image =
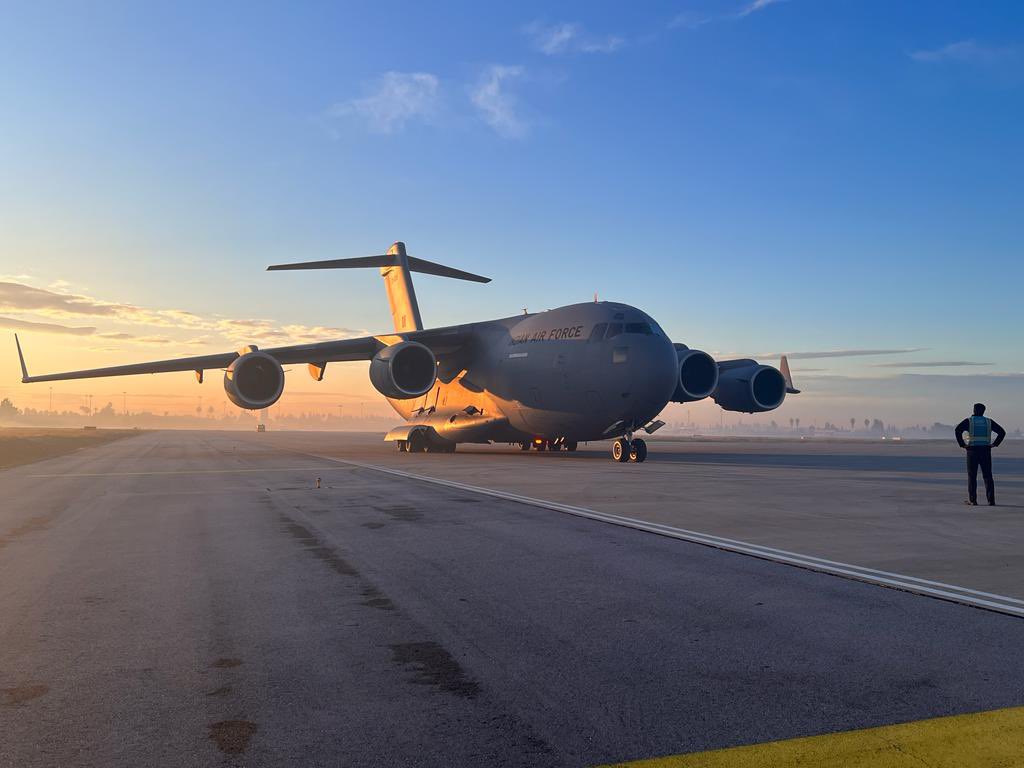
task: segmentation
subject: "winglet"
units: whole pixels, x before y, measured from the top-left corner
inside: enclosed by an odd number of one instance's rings
[[[25,361],[17,334],[14,334],[21,368],[22,374],[22,383],[26,383],[29,382],[30,378],[27,372]]]
[[[782,354],[780,362],[780,370],[785,380],[787,394],[800,394],[800,390],[796,389],[793,384],[792,376],[789,365],[787,356]]]

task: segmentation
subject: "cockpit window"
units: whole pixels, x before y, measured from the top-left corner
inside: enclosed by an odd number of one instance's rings
[[[610,323],[605,338],[609,339],[615,337],[619,335],[623,332],[623,323]]]
[[[593,328],[588,340],[588,342],[599,342],[603,337],[608,324],[606,323],[598,323]]]
[[[648,335],[653,335],[653,331],[649,323],[645,322],[638,323],[627,323],[625,327],[625,332],[628,333]]]

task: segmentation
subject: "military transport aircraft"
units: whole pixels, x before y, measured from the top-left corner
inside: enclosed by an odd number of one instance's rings
[[[384,255],[270,266],[268,270],[292,270],[378,267],[384,279],[395,333],[261,350],[251,345],[234,352],[30,377],[16,336],[23,383],[192,370],[201,384],[206,370],[223,368],[225,393],[237,407],[254,410],[269,408],[282,396],[285,380],[283,365],[305,363],[315,381],[323,380],[328,363],[369,360],[369,380],[407,422],[385,435],[404,452],[452,452],[458,443],[509,442],[525,450],[575,450],[579,442],[613,439],[612,456],[618,462],[644,462],[648,449],[636,432],[652,433],[664,424],[655,419],[669,402],[691,402],[710,397],[725,410],[753,413],[778,409],[787,393],[796,394],[785,356],[778,369],[747,359],[716,361],[706,353],[671,341],[651,317],[632,306],[611,302],[580,303],[543,312],[424,330],[410,274],[415,272],[485,283],[490,279],[407,255],[404,243],[396,241]]]

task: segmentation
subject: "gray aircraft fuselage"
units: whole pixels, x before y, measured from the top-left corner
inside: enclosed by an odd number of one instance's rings
[[[678,359],[672,343],[653,319],[637,308],[609,301],[570,305],[543,312],[472,324],[473,341],[461,374],[446,384],[439,379],[427,395],[410,400],[388,399],[394,409],[410,423],[430,426],[442,437],[455,442],[554,440],[577,441],[602,440],[632,431],[651,421],[669,403],[678,379]]]

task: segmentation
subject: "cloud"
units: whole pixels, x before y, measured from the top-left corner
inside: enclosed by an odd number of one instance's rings
[[[719,14],[709,14],[692,11],[683,11],[674,16],[667,25],[668,29],[695,29],[711,23],[742,19],[777,3],[785,2],[787,0],[753,0],[737,10],[731,12]]]
[[[913,367],[922,368],[957,367],[990,366],[994,363],[982,362],[960,361],[906,361],[908,362],[882,363],[872,364],[868,367],[881,368],[908,368]]]
[[[83,295],[60,292],[12,282],[0,282],[0,311],[30,315],[26,318],[0,317],[0,326],[20,330],[94,337],[99,339],[146,345],[173,345],[204,346],[230,343],[234,345],[247,342],[279,344],[306,343],[368,335],[365,331],[336,327],[295,324],[279,324],[269,319],[229,318],[213,315],[204,317],[192,312],[178,309],[151,309],[130,304],[109,302]],[[153,327],[207,332],[183,341],[165,335],[121,330],[99,330],[93,326],[75,327],[33,319],[38,316],[71,317],[98,317],[113,323],[144,329]]]
[[[1015,51],[1011,48],[1001,48],[982,45],[971,39],[955,42],[936,49],[920,50],[909,53],[909,57],[915,61],[923,63],[932,63],[948,61],[971,62],[989,62],[1014,55]]]
[[[754,0],[745,6],[734,15],[738,18],[743,18],[777,3],[783,2],[786,0]]]
[[[330,108],[329,113],[336,117],[355,117],[362,121],[371,132],[390,134],[402,130],[408,122],[416,119],[430,120],[437,114],[440,100],[440,82],[434,74],[420,72],[408,73],[390,71],[385,73],[376,81],[373,92],[362,98],[353,99]]]
[[[200,326],[204,320],[193,313],[180,310],[152,310],[129,304],[109,302],[86,296],[57,290],[48,290],[17,282],[5,281],[0,283],[0,311],[21,313],[27,312],[46,317],[57,318],[91,317],[123,322],[138,323],[167,327]]]
[[[281,344],[296,343],[308,343],[334,339],[353,338],[368,335],[365,331],[337,327],[317,326],[307,326],[299,324],[279,325],[268,319],[221,319],[216,321],[216,330],[224,337],[236,343],[252,342]]]
[[[586,32],[580,23],[559,23],[548,26],[536,20],[525,27],[524,31],[531,39],[535,48],[546,55],[550,56],[574,53],[611,53],[621,48],[625,43],[624,39],[615,35],[594,36]]]
[[[759,359],[765,359],[776,358],[786,353],[790,360],[806,359],[840,358],[882,355],[904,354],[924,351],[924,348],[895,348],[891,349],[847,349],[824,351],[812,351],[785,353],[775,352],[754,355]]]
[[[675,16],[669,21],[668,28],[673,29],[683,28],[684,29],[694,29],[714,21],[714,17],[707,15],[691,11],[683,11]]]
[[[118,305],[95,301],[83,296],[37,288],[19,282],[0,282],[0,311],[31,311],[69,315],[114,316],[118,310]]]
[[[0,327],[16,330],[82,336],[94,334],[97,328],[89,326],[74,327],[57,324],[24,320],[0,316]]]
[[[524,70],[519,66],[491,65],[483,74],[476,85],[471,89],[470,96],[472,102],[479,112],[482,119],[500,135],[506,138],[523,138],[528,132],[528,123],[517,112],[517,101],[514,95],[506,91],[506,84],[522,77]]]

